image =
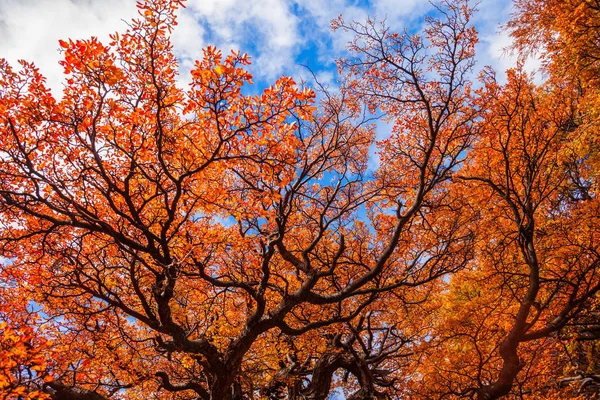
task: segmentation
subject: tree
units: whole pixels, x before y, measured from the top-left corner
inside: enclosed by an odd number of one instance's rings
[[[48,395],[39,390],[29,390],[31,386],[31,381],[38,379],[46,379],[45,373],[49,366],[49,361],[44,353],[47,347],[51,347],[51,343],[36,340],[31,328],[24,325],[17,329],[9,327],[7,322],[1,322],[0,327],[0,390],[4,398],[20,397],[27,399],[48,399]]]
[[[475,32],[470,25],[471,8],[448,0],[439,8],[440,19],[429,19],[426,37],[394,34],[370,21],[365,25],[337,23],[358,36],[351,46],[357,57],[339,64],[349,72],[340,95],[325,94],[316,108],[313,90],[299,88],[286,76],[256,96],[244,95],[244,86],[251,83],[248,55],[234,52],[227,56],[210,46],[192,71],[192,84],[186,92],[176,86],[177,63],[168,39],[180,0],[150,0],[139,4],[140,17],[106,47],[96,39],[61,42],[66,86],[61,100],[54,99],[35,65],[23,61],[19,72],[0,60],[0,250],[7,261],[1,270],[5,298],[30,305],[19,314],[37,322],[33,329],[60,349],[63,358],[22,384],[29,392],[42,392],[55,399],[147,398],[149,392],[158,397],[217,399],[254,398],[258,396],[325,399],[339,368],[356,377],[354,398],[383,397],[397,389],[407,345],[426,335],[413,315],[414,326],[402,322],[386,305],[402,308],[420,307],[438,287],[441,277],[464,267],[472,235],[460,222],[446,217],[459,206],[447,198],[449,180],[471,142],[473,121],[478,117],[467,78],[472,65]],[[366,168],[375,133],[361,107],[385,111],[395,133],[381,144],[381,169],[371,178]],[[18,323],[13,315],[2,318]]]
[[[534,85],[527,74],[517,69],[509,71],[506,85],[498,84],[493,75],[485,75],[481,98],[483,113],[480,132],[465,164],[455,175],[456,193],[469,201],[476,236],[475,256],[470,267],[453,276],[449,292],[441,295],[440,318],[435,337],[424,351],[430,358],[421,367],[422,375],[435,382],[424,391],[433,397],[451,396],[496,399],[505,396],[536,398],[573,398],[582,393],[564,393],[564,375],[568,374],[568,353],[563,346],[573,346],[575,323],[594,319],[600,283],[598,274],[599,248],[597,181],[587,181],[584,187],[573,166],[586,170],[587,159],[577,152],[578,131],[571,122],[577,111],[577,98],[572,90],[550,81],[541,86]],[[416,391],[423,391],[424,385],[417,385]],[[444,379],[434,379],[431,375],[439,375]]]
[[[59,42],[64,55],[65,88],[61,100],[52,96],[36,66],[22,60],[19,72],[0,59],[0,394],[6,399],[105,400],[110,398],[291,399],[326,399],[334,390],[343,391],[348,399],[535,398],[575,399],[592,397],[598,386],[600,222],[595,48],[597,8],[593,1],[519,0],[510,28],[520,51],[539,50],[545,61],[546,82],[536,85],[518,64],[502,85],[489,68],[482,71],[478,90],[472,88],[476,34],[471,22],[473,10],[466,1],[444,0],[437,6],[420,34],[396,33],[382,22],[333,20],[332,27],[352,33],[348,57],[338,61],[340,88],[334,95],[316,81],[313,90],[283,76],[259,95],[247,95],[251,79],[248,55],[207,47],[192,71],[188,91],[176,87],[177,63],[169,38],[181,0],[149,0],[138,3],[140,16],[106,46],[95,39]],[[374,117],[392,125],[391,136],[375,143]],[[373,148],[377,148],[378,168],[369,169]]]
[[[598,86],[597,80],[600,56],[600,49],[598,41],[598,30],[600,19],[600,2],[593,0],[570,0],[566,1],[548,0],[515,0],[516,13],[506,26],[515,40],[514,46],[517,51],[523,54],[534,54],[542,59],[546,68],[553,73],[566,75],[578,80],[583,87]]]

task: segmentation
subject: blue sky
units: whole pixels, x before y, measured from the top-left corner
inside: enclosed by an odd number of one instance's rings
[[[214,45],[226,52],[232,49],[238,49],[251,55],[253,60],[252,70],[258,89],[270,84],[282,74],[291,75],[298,81],[309,76],[303,65],[309,65],[323,82],[335,84],[335,58],[343,54],[349,37],[342,32],[331,32],[330,21],[341,14],[348,21],[355,20],[362,21],[368,16],[386,17],[388,25],[399,31],[405,28],[415,32],[422,25],[424,15],[431,11],[431,5],[425,0],[187,0],[185,9],[179,12],[179,24],[171,38],[180,61],[181,85],[188,81],[188,71],[207,45]],[[125,30],[125,22],[136,16],[136,0],[0,0],[0,56],[8,59],[11,64],[22,58],[35,63],[47,77],[51,88],[58,94],[62,86],[58,39],[74,39],[95,36],[108,43],[108,33]],[[511,12],[511,0],[481,0],[475,22],[481,38],[477,54],[478,66],[491,65],[500,72],[512,64],[512,58],[504,54],[503,49],[510,44],[510,38],[504,33],[499,33],[499,26],[507,21]]]

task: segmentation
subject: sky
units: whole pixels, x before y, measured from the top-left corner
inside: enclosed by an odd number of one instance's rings
[[[298,81],[309,76],[305,64],[315,71],[320,81],[335,85],[335,59],[343,54],[349,37],[341,31],[331,32],[330,21],[341,14],[346,21],[364,21],[367,16],[375,16],[379,19],[385,18],[389,26],[399,32],[406,28],[414,32],[422,26],[424,15],[431,11],[432,5],[426,0],[187,0],[186,7],[177,14],[179,24],[171,37],[180,65],[180,84],[185,85],[188,81],[188,71],[202,54],[202,48],[208,45],[215,45],[226,53],[234,49],[251,54],[253,63],[251,70],[259,87],[270,85],[283,74],[292,76]],[[0,0],[0,55],[15,67],[18,59],[33,61],[47,78],[53,93],[59,96],[62,88],[62,68],[58,63],[60,57],[58,39],[81,39],[96,36],[105,43],[109,43],[108,34],[126,29],[126,22],[137,15],[136,0]],[[489,64],[501,73],[515,61],[504,50],[510,43],[510,37],[499,28],[509,19],[512,5],[510,0],[480,0],[475,18],[475,25],[479,33],[480,42],[477,48],[478,68]]]

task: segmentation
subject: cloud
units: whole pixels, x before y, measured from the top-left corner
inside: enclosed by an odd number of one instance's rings
[[[209,44],[215,45],[226,53],[236,48],[253,56],[252,70],[260,87],[283,74],[290,74],[300,79],[310,76],[300,64],[307,64],[330,85],[335,85],[334,60],[343,54],[351,34],[330,31],[330,21],[342,13],[347,21],[364,21],[368,15],[376,15],[380,19],[387,17],[388,24],[399,32],[405,27],[414,28],[422,23],[424,14],[430,11],[431,5],[423,0],[376,0],[366,1],[343,0],[188,0],[185,8],[178,12],[179,25],[174,31],[172,39],[180,65],[179,83],[183,85],[189,81],[189,72],[195,60],[202,57],[202,49]],[[15,66],[18,59],[33,60],[48,79],[48,83],[56,95],[62,90],[62,69],[57,63],[62,57],[59,52],[58,39],[76,39],[97,36],[104,42],[108,42],[108,33],[125,30],[125,22],[137,15],[136,0],[0,0],[0,54]],[[498,26],[508,20],[511,11],[510,0],[481,2],[475,20],[481,40],[478,50],[479,67],[491,63],[499,72],[514,64],[514,59],[503,53],[503,48],[510,44],[510,38],[504,33],[498,35]],[[532,62],[528,66],[535,67],[536,63]]]
[[[510,48],[513,42],[508,32],[501,28],[509,19],[514,10],[511,2],[507,1],[501,2],[481,2],[478,7],[479,11],[475,16],[474,21],[479,32],[479,36],[480,42],[476,48],[476,52],[478,63],[478,68],[488,65],[495,69],[500,80],[504,81],[506,77],[505,72],[506,70],[515,66],[518,58],[515,54],[511,53]],[[534,58],[528,58],[524,66],[525,70],[533,72],[539,69],[540,65],[540,61]],[[537,74],[537,79],[542,78]]]
[[[272,80],[282,74],[286,66],[294,64],[295,54],[302,40],[297,30],[299,19],[291,10],[292,3],[281,0],[191,0],[186,3],[186,8],[178,12],[178,24],[171,38],[180,64],[180,85],[189,82],[189,71],[193,66],[195,60],[202,57],[202,48],[209,44],[216,45],[226,53],[233,49],[240,49],[249,53],[254,57],[253,71],[257,76]],[[82,39],[96,36],[106,43],[111,32],[124,31],[126,22],[137,16],[136,0],[105,0],[101,1],[85,0],[1,0],[0,5],[0,54],[16,67],[19,58],[34,62],[48,79],[48,84],[57,97],[62,90],[62,68],[57,64],[62,57],[59,51],[58,39]]]
[[[179,76],[178,83],[180,87],[185,88],[190,81],[190,76],[189,72],[194,66],[195,60],[202,58],[202,49],[207,46],[204,39],[206,33],[205,29],[194,17],[192,13],[188,12],[179,12],[177,20],[178,26],[174,29],[171,37],[171,41],[174,47],[179,63]]]
[[[122,29],[124,25],[122,19],[129,20],[138,13],[133,0],[105,0],[101,1],[67,0],[46,1],[42,0],[1,0],[0,5],[0,55],[8,60],[15,68],[19,59],[23,59],[34,62],[48,79],[48,84],[56,95],[62,91],[62,67],[57,64],[62,57],[58,50],[58,40],[67,38],[80,39],[96,36],[107,43],[109,34]]]
[[[253,71],[258,77],[272,79],[280,76],[286,65],[291,64],[294,59],[297,49],[302,41],[297,29],[299,18],[294,14],[290,3],[283,0],[257,0],[253,1],[239,0],[192,0],[186,3],[186,8],[182,13],[204,27],[205,31],[205,40],[227,52],[232,49],[246,52],[254,57]]]

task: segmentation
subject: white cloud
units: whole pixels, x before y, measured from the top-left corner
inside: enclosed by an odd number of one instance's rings
[[[510,50],[513,40],[506,31],[498,34],[491,36],[483,36],[481,41],[485,44],[486,50],[480,57],[482,61],[487,59],[488,63],[496,70],[501,80],[505,80],[505,70],[515,67],[519,57]],[[535,77],[538,84],[543,77],[538,72],[541,66],[540,60],[534,57],[528,57],[523,66],[526,71],[536,73]]]
[[[348,0],[188,0],[186,8],[178,12],[179,25],[175,28],[172,39],[180,64],[181,75],[178,81],[183,84],[189,81],[189,72],[195,60],[202,57],[202,48],[209,44],[215,45],[227,53],[232,49],[239,49],[253,56],[252,73],[266,81],[272,81],[282,74],[294,74],[298,78],[307,77],[306,71],[295,63],[307,63],[321,74],[325,71],[331,71],[333,60],[342,54],[351,34],[330,31],[330,21],[342,13],[346,21],[364,21],[367,15],[377,14],[378,19],[386,17],[389,25],[397,31],[421,22],[424,14],[431,6],[426,0],[373,0],[369,3]],[[48,79],[49,85],[57,95],[62,89],[62,69],[57,63],[62,57],[58,50],[58,39],[98,37],[106,43],[109,33],[125,30],[125,22],[138,15],[134,0],[0,0],[0,54],[15,66],[18,59],[34,61]],[[479,66],[490,64],[500,72],[514,64],[514,59],[504,54],[503,48],[510,44],[510,38],[504,33],[498,34],[499,24],[507,22],[511,10],[509,0],[481,2],[475,21],[480,32],[481,43],[478,47]],[[326,79],[330,84],[336,81],[331,73]],[[528,67],[536,67],[536,62],[529,62]]]
[[[179,25],[175,28],[172,39],[180,65],[179,84],[189,83],[189,71],[193,66],[196,59],[202,58],[202,49],[208,44],[215,44],[227,54],[232,48],[247,51],[254,57],[253,71],[260,77],[273,79],[281,75],[286,64],[293,65],[295,52],[302,40],[297,32],[298,19],[290,10],[291,3],[280,0],[191,0],[186,3],[186,8],[178,12]],[[97,36],[106,44],[109,34],[126,28],[125,23],[137,16],[136,0],[1,0],[0,5],[0,55],[16,68],[18,59],[33,61],[48,79],[48,84],[57,97],[62,90],[62,68],[57,63],[63,57],[59,52],[58,39],[81,39]]]
[[[208,44],[204,42],[205,29],[196,19],[191,12],[179,12],[177,19],[178,24],[173,31],[171,38],[179,63],[179,72],[178,85],[182,88],[186,88],[191,79],[189,72],[194,66],[196,60],[202,58],[202,50]]]
[[[48,84],[57,96],[62,90],[62,67],[57,64],[62,57],[58,50],[58,40],[67,38],[80,39],[96,36],[104,42],[108,42],[108,35],[125,27],[122,19],[129,20],[136,15],[137,9],[133,0],[105,0],[101,1],[67,0],[1,0],[0,5],[0,55],[17,68],[17,60],[22,59],[34,62],[48,79]]]
[[[299,21],[292,11],[290,3],[283,0],[257,0],[253,1],[239,0],[192,0],[187,3],[183,14],[187,14],[199,24],[204,25],[210,41],[226,53],[233,49],[247,52],[254,57],[252,70],[258,77],[273,79],[280,75],[286,65],[292,64],[298,47],[302,40],[298,33],[297,26]]]
[[[484,1],[478,6],[479,11],[475,16],[475,22],[479,31],[479,36],[480,42],[476,49],[476,53],[478,61],[478,68],[488,65],[495,69],[500,80],[505,80],[505,71],[516,66],[517,56],[511,53],[510,48],[513,42],[509,34],[501,27],[508,21],[513,10],[512,3],[507,1],[499,2]],[[534,58],[529,58],[524,65],[525,70],[532,72],[538,70],[540,66],[540,61]],[[542,78],[537,74],[537,79]]]

